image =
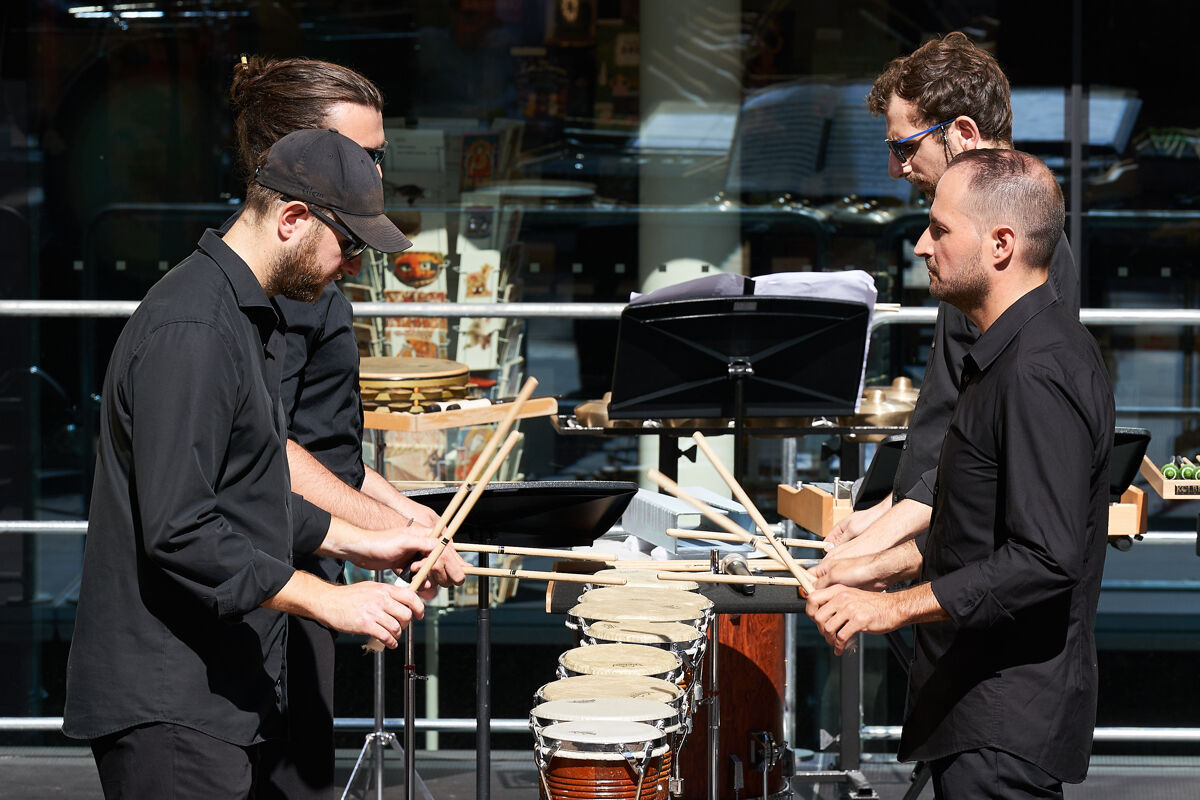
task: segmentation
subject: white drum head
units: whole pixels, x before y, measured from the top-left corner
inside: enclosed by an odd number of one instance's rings
[[[579,675],[549,682],[537,690],[536,697],[541,702],[582,698],[626,697],[650,700],[671,704],[677,703],[683,691],[675,684],[667,680],[645,676],[617,675]]]
[[[625,578],[625,587],[648,587],[693,592],[697,592],[699,588],[699,583],[689,580],[671,581],[660,579],[653,570],[645,569],[629,569],[609,568],[600,570],[594,574],[598,577],[615,578]]]
[[[635,620],[598,620],[585,626],[583,634],[599,641],[657,646],[689,646],[701,639],[702,635],[697,627],[683,623]]]
[[[666,703],[642,699],[609,697],[605,698],[578,698],[545,702],[531,710],[534,717],[549,724],[560,722],[612,720],[653,724],[674,719],[678,716],[678,712]]]
[[[591,645],[570,649],[561,654],[559,662],[562,667],[572,673],[598,675],[636,675],[651,676],[668,674],[677,671],[681,665],[679,656],[668,650],[642,645],[620,643]]]
[[[707,614],[711,612],[714,602],[697,593],[668,588],[660,588],[640,586],[607,586],[586,591],[579,597],[579,603],[588,605],[599,604],[608,605],[613,604],[650,605],[682,612],[686,609]],[[686,618],[680,615],[679,619]]]
[[[669,746],[664,742],[665,733],[646,723],[602,720],[582,722],[561,722],[541,729],[541,736],[546,745],[541,749],[572,758],[594,760],[624,760],[623,751],[650,742],[650,755],[656,756],[666,752]]]

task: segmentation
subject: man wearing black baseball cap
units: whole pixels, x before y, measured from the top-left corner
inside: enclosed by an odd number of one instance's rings
[[[246,797],[254,791],[256,745],[279,734],[287,681],[283,647],[287,613],[309,617],[339,631],[368,635],[393,648],[404,625],[423,614],[422,600],[406,588],[379,583],[335,585],[292,567],[293,554],[318,553],[376,569],[406,566],[431,550],[432,540],[399,530],[372,532],[352,526],[291,494],[285,453],[286,423],[279,400],[283,339],[272,295],[314,299],[356,251],[367,245],[386,251],[404,248],[408,240],[384,217],[382,183],[373,162],[360,145],[333,131],[304,130],[286,136],[268,151],[248,191],[245,211],[224,236],[206,230],[195,252],[154,285],[126,325],[114,349],[104,383],[100,441],[76,624],[69,664],[63,730],[70,737],[90,740],[106,797]],[[462,582],[460,562],[443,558],[435,568],[435,581]]]

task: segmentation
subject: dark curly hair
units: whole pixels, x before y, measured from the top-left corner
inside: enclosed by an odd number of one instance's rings
[[[247,180],[253,176],[259,157],[280,138],[296,130],[323,128],[329,108],[342,101],[383,110],[383,97],[377,87],[368,79],[351,69],[327,62],[302,58],[278,59],[250,56],[235,66],[230,95],[236,116],[235,125],[241,167]]]
[[[1012,119],[1009,82],[995,58],[975,45],[961,32],[952,32],[941,38],[929,41],[908,56],[894,59],[876,80],[867,98],[868,109],[876,116],[884,114],[892,95],[914,104],[922,118],[913,123],[930,125],[966,115],[975,121],[983,138],[1005,146],[1012,145]]]

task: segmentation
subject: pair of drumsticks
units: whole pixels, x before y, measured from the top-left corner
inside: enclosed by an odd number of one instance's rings
[[[669,531],[670,535],[738,541],[749,544],[780,561],[793,576],[800,596],[804,597],[815,589],[815,580],[791,555],[785,543],[776,536],[744,489],[716,454],[702,433],[697,430],[692,437],[701,451],[705,454],[736,499],[746,509],[754,523],[762,532],[762,538],[756,537],[688,492],[657,470],[652,469],[647,473],[649,478],[665,491],[693,506],[704,516],[728,532],[729,538],[691,531]],[[720,582],[790,584],[786,579],[757,576],[720,576]],[[658,576],[665,580],[687,580],[697,578],[676,576],[663,572]],[[823,549],[824,543],[804,542],[805,545]],[[790,543],[801,540],[786,540]]]

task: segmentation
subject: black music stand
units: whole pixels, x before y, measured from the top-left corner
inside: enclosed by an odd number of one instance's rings
[[[567,547],[591,544],[618,520],[637,492],[637,484],[629,482],[577,481],[490,483],[456,533],[455,542],[540,547]],[[490,580],[485,576],[479,576],[477,623],[477,720],[476,799],[487,800],[490,796],[491,699],[490,678]],[[457,485],[406,492],[406,496],[441,514],[458,489]],[[405,732],[413,731],[415,723],[415,702],[405,702]],[[489,554],[478,553],[480,567],[488,567]],[[410,683],[415,683],[416,676],[414,668],[408,672]],[[405,752],[406,759],[414,759],[411,745]]]
[[[853,414],[860,395],[871,307],[859,302],[784,296],[747,294],[631,304],[621,314],[608,416],[612,419],[732,418],[735,437],[734,475],[740,477],[744,470],[746,417],[808,417]],[[753,291],[753,282],[745,281],[746,290]]]

